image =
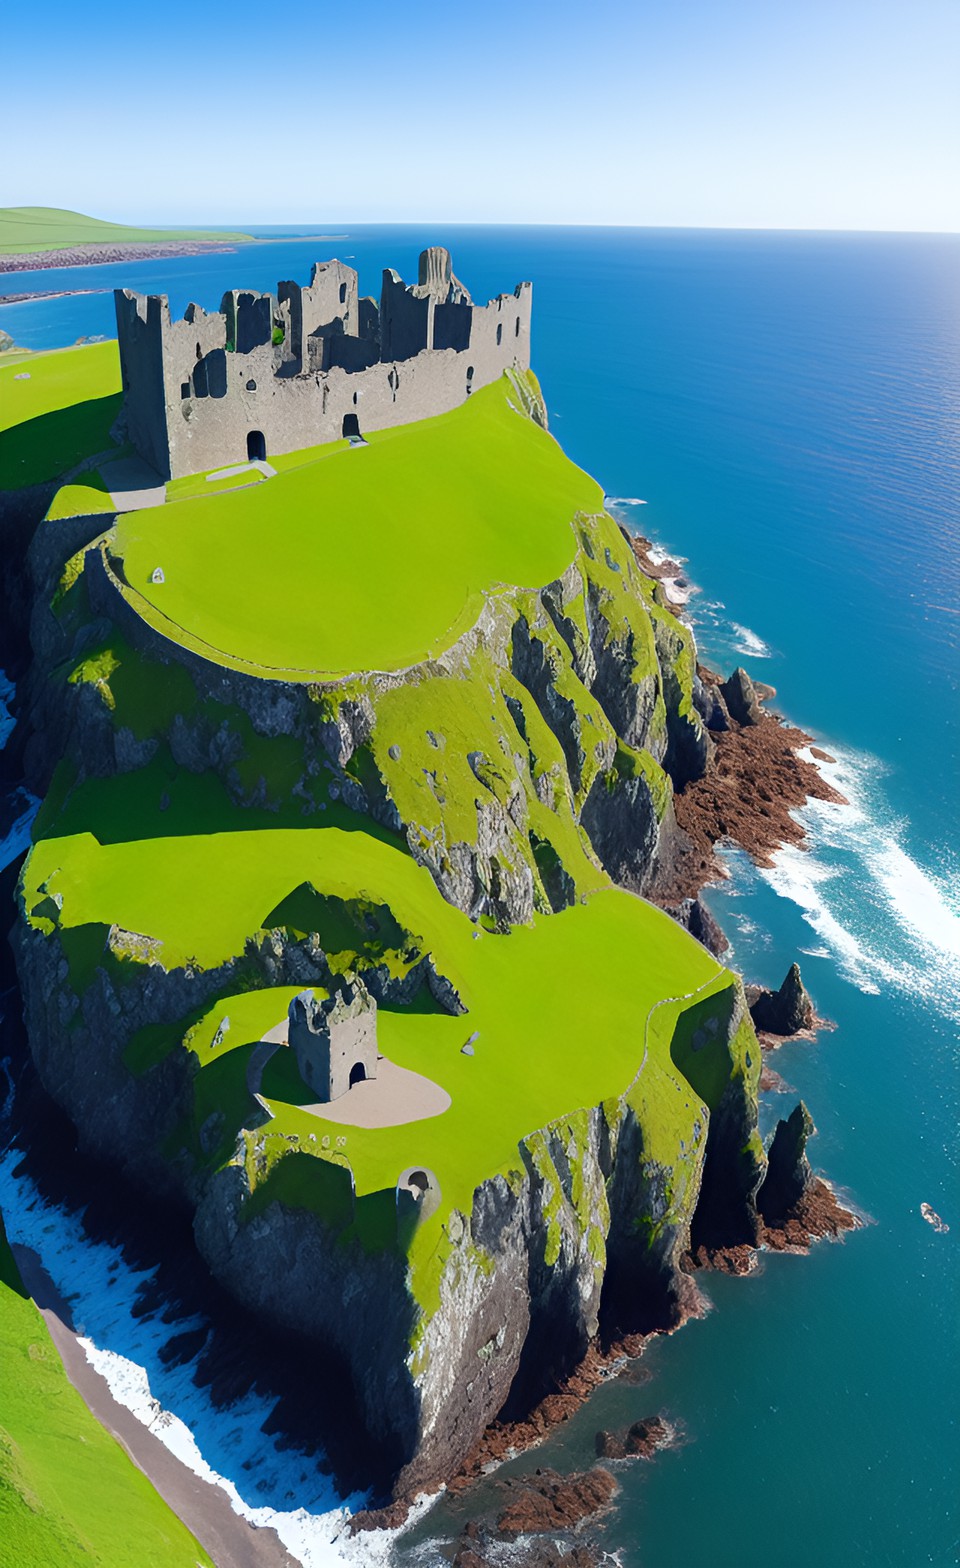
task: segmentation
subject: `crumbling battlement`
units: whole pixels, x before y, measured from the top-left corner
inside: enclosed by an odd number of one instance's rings
[[[128,434],[137,451],[165,480],[443,414],[510,368],[529,369],[532,284],[525,282],[480,307],[453,273],[449,251],[435,246],[421,253],[418,284],[408,287],[394,270],[384,271],[380,301],[359,297],[357,272],[336,260],[314,265],[309,285],[279,282],[276,295],[233,290],[224,295],[219,313],[209,313],[191,303],[182,320],[171,320],[167,298],[116,290],[115,301]]]

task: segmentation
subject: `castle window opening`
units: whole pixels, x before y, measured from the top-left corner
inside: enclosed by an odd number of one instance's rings
[[[339,300],[341,304],[346,302],[347,287],[345,282],[341,282],[339,290]]]
[[[257,384],[255,379],[252,378],[247,380],[246,385],[246,391],[257,391]]]
[[[202,352],[200,342],[196,342],[196,359],[199,360],[202,358]]]
[[[360,432],[358,416],[354,413],[348,413],[343,416],[342,435],[345,438],[360,438]]]
[[[497,327],[496,338],[497,345],[500,346],[502,342],[502,323],[498,323]]]
[[[261,431],[256,430],[248,432],[247,439],[247,461],[266,461],[266,439]]]
[[[468,366],[466,373],[466,395],[469,396],[473,390],[472,385],[474,374],[474,366]]]
[[[366,1074],[364,1066],[362,1062],[356,1062],[351,1069],[349,1077],[349,1086],[352,1087],[361,1082],[366,1081]]]
[[[190,381],[181,383],[181,400],[187,400],[190,396]]]
[[[426,1193],[429,1185],[429,1181],[425,1171],[419,1170],[411,1172],[407,1178],[407,1183],[409,1187],[417,1189],[421,1196]]]
[[[353,394],[353,403],[355,407],[358,406],[358,393],[355,391]]]
[[[521,318],[517,317],[515,327],[515,336],[519,338],[520,330],[520,319]]]

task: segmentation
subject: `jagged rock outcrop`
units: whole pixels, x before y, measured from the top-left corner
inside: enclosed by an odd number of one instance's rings
[[[667,912],[682,925],[705,947],[718,958],[722,958],[729,948],[729,944],[718,922],[700,897],[683,899],[679,905],[665,906]]]
[[[506,1483],[511,1497],[497,1519],[498,1532],[507,1539],[539,1532],[557,1532],[573,1530],[585,1520],[593,1517],[609,1506],[619,1489],[617,1482],[609,1470],[598,1466],[588,1472],[564,1476],[547,1469],[538,1469],[533,1477],[513,1478]]]
[[[783,1037],[788,1037],[813,1028],[816,1022],[816,1011],[812,1000],[803,983],[799,965],[794,961],[778,990],[774,992],[764,988],[750,987],[747,992],[751,1015],[757,1031]]]
[[[806,1152],[807,1141],[815,1132],[814,1122],[802,1099],[788,1118],[779,1120],[768,1153],[766,1175],[757,1195],[757,1206],[765,1224],[774,1228],[780,1226],[797,1207],[815,1179]]]
[[[582,809],[580,820],[602,865],[614,881],[634,891],[643,892],[655,877],[659,859],[660,825],[650,787],[643,776],[623,778],[614,773],[597,773]]]
[[[724,732],[730,729],[730,714],[723,699],[719,683],[714,679],[706,678],[712,673],[698,668],[694,682],[693,693],[694,705],[707,729],[714,732]]]
[[[741,667],[737,667],[720,688],[729,716],[742,725],[753,725],[761,722],[763,714],[754,684],[747,672]]]
[[[654,1415],[635,1422],[624,1432],[620,1433],[603,1430],[596,1433],[595,1446],[598,1458],[617,1459],[637,1458],[647,1460],[653,1458],[656,1452],[669,1444],[673,1436],[671,1427],[662,1417]]]

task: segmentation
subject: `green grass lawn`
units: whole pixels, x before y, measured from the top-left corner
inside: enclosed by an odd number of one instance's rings
[[[0,489],[13,489],[51,480],[90,456],[111,448],[110,429],[121,408],[121,385],[118,346],[115,340],[61,351],[32,355],[25,362],[10,363],[0,358]],[[17,374],[28,373],[29,380],[15,380]]]
[[[0,207],[0,256],[89,245],[212,239],[230,241],[250,240],[248,235],[215,230],[138,228],[109,222],[70,210],[45,207]]]
[[[115,510],[112,499],[99,473],[94,471],[84,475],[83,480],[62,486],[57,492],[46,516],[47,522],[94,514],[111,515]]]
[[[511,387],[505,378],[446,415],[370,435],[365,449],[334,442],[268,481],[224,495],[208,495],[119,519],[115,549],[149,619],[215,658],[312,677],[400,667],[446,648],[478,615],[484,593],[502,584],[538,587],[560,575],[575,556],[574,513],[600,511],[604,503],[600,486],[568,460],[551,436],[510,407]],[[148,579],[159,564],[166,582],[154,586]]]
[[[11,1568],[190,1568],[211,1568],[210,1559],[112,1437],[99,1424],[69,1382],[40,1313],[24,1291],[0,1223],[0,1561]]]
[[[25,898],[40,924],[56,917],[69,950],[92,925],[101,934],[111,922],[162,941],[165,965],[192,958],[209,967],[242,950],[244,943],[305,880],[334,899],[367,898],[389,906],[395,919],[456,985],[469,1011],[464,1017],[410,1009],[380,1011],[380,1047],[392,1059],[437,1081],[452,1095],[453,1106],[439,1117],[409,1126],[372,1131],[338,1127],[279,1101],[268,1137],[344,1135],[360,1196],[393,1187],[403,1167],[421,1161],[437,1171],[447,1204],[467,1205],[478,1180],[514,1161],[519,1139],[551,1120],[624,1092],[641,1065],[647,1016],[656,1002],[730,984],[729,974],[677,924],[645,902],[611,887],[594,893],[585,902],[504,936],[480,931],[438,893],[429,875],[400,849],[362,834],[328,828],[245,832],[100,845],[90,834],[43,841],[34,848],[24,873]],[[698,1101],[661,1042],[645,1077],[648,1090],[659,1083],[666,1122],[689,1118]],[[283,1018],[290,992],[243,1005],[224,1050],[249,1041],[251,1025],[264,1029]],[[219,1018],[232,1009],[223,999],[213,1004],[195,1034],[201,1063]],[[460,1050],[472,1032],[480,1031],[472,1058]],[[334,945],[319,916],[321,943]],[[60,915],[50,894],[63,898]],[[157,1042],[142,1042],[151,1057]]]
[[[46,839],[35,845],[23,874],[28,908],[39,902],[44,893],[64,895],[62,923],[67,929],[93,923],[111,923],[160,940],[166,968],[192,959],[208,969],[241,952],[246,937],[259,929],[278,905],[302,883],[309,880],[320,891],[343,898],[363,896],[388,905],[404,929],[460,951],[473,929],[466,917],[443,901],[427,871],[417,866],[408,854],[365,833],[353,833],[337,828],[279,828],[174,837],[156,837],[102,845],[89,833]]]

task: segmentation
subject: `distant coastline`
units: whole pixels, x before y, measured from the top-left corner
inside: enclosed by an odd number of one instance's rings
[[[239,248],[235,242],[207,240],[179,240],[164,242],[126,242],[111,244],[78,245],[61,249],[0,255],[0,273],[4,273],[191,256],[212,253],[230,253]]]
[[[37,290],[21,292],[0,293],[0,306],[17,303],[23,303],[93,294],[106,293],[110,291],[106,288],[94,288],[74,289],[65,289]]]
[[[271,236],[262,238],[252,237],[241,240],[177,240],[161,242],[121,242],[110,244],[84,244],[52,250],[0,254],[0,274],[70,267],[113,264],[138,261],[233,253],[250,243],[270,245],[289,243],[290,236]],[[297,242],[330,243],[347,239],[347,234],[327,235],[296,235]],[[34,292],[4,296],[0,303],[18,302],[43,296],[47,291]],[[65,293],[97,292],[93,290],[70,290]]]

